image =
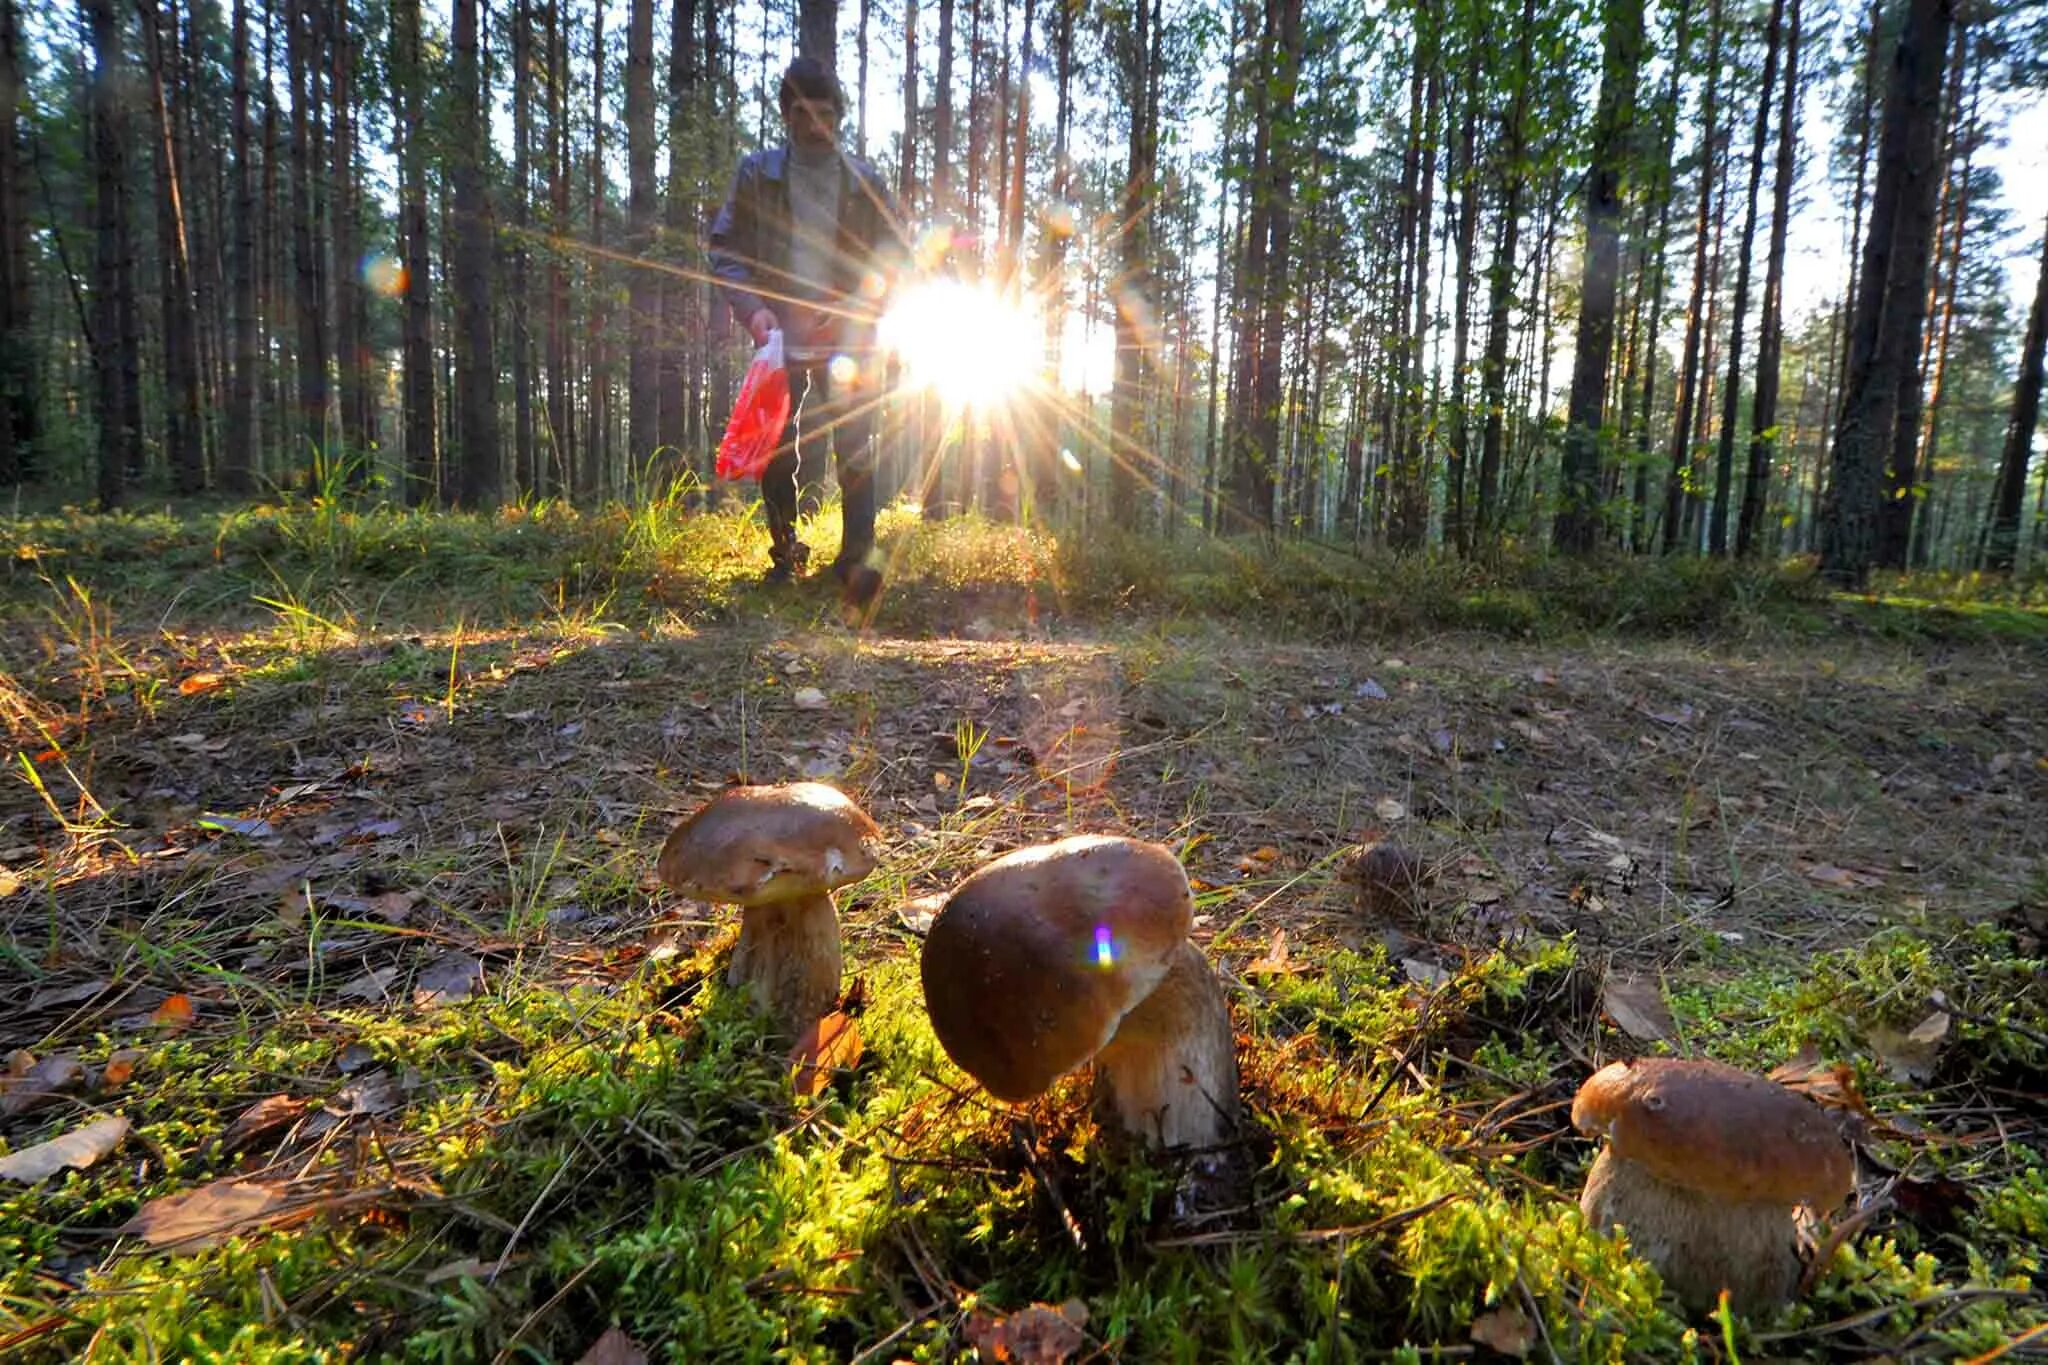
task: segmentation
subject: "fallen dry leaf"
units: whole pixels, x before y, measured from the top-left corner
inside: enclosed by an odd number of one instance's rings
[[[139,1237],[153,1247],[179,1246],[190,1251],[218,1245],[236,1233],[259,1227],[267,1217],[274,1215],[284,1202],[283,1192],[275,1186],[228,1177],[177,1195],[155,1199],[144,1205],[119,1233]]]
[[[111,1089],[124,1084],[131,1078],[136,1067],[145,1055],[141,1050],[124,1048],[112,1052],[102,1072],[100,1085],[101,1089]]]
[[[119,1116],[100,1119],[56,1138],[29,1147],[0,1159],[0,1177],[35,1185],[65,1167],[84,1170],[115,1149],[130,1130],[130,1120]]]
[[[1403,972],[1414,983],[1426,986],[1437,986],[1451,980],[1453,974],[1435,962],[1413,957],[1404,957],[1401,961]]]
[[[796,708],[804,710],[823,710],[827,705],[827,698],[823,691],[815,687],[805,687],[796,690],[791,699]]]
[[[1071,1299],[1057,1307],[1038,1302],[1005,1317],[976,1309],[964,1327],[969,1340],[985,1358],[1025,1365],[1062,1365],[1087,1342],[1083,1330],[1089,1316],[1085,1305],[1079,1299]]]
[[[189,1027],[196,1017],[196,1008],[188,995],[180,993],[168,997],[152,1012],[151,1023],[169,1035],[174,1035]]]
[[[295,1097],[280,1093],[258,1101],[240,1115],[221,1136],[222,1147],[229,1153],[238,1152],[250,1146],[260,1137],[296,1122],[308,1111],[318,1106],[318,1100]]]
[[[178,691],[181,696],[192,696],[206,693],[219,689],[226,684],[227,678],[218,672],[204,671],[189,675],[179,683]]]
[[[20,876],[11,869],[0,865],[0,900],[11,896],[21,889],[24,884]]]
[[[1882,874],[1866,869],[1800,861],[1797,865],[1805,876],[1817,884],[1844,890],[1858,890],[1883,886],[1885,880]]]
[[[1391,824],[1407,819],[1408,809],[1404,803],[1395,798],[1389,796],[1380,798],[1375,802],[1374,809],[1379,818]]]
[[[907,931],[920,937],[926,935],[937,915],[947,901],[946,893],[932,893],[905,901],[896,910],[897,919]]]
[[[56,1055],[37,1061],[27,1052],[18,1052],[9,1057],[10,1078],[0,1096],[0,1116],[18,1116],[54,1102],[66,1093],[82,1089],[86,1078],[85,1068],[74,1056]]]
[[[27,1008],[32,1011],[62,1007],[88,1001],[108,989],[111,983],[104,978],[66,987],[47,987],[38,991],[30,998]]]
[[[1646,977],[1619,978],[1610,976],[1603,985],[1602,1008],[1626,1034],[1642,1043],[1668,1040],[1676,1036],[1676,1026],[1656,981]]]
[[[1266,845],[1254,849],[1248,856],[1256,862],[1269,864],[1278,860],[1282,853],[1276,846]]]
[[[1517,1358],[1525,1357],[1536,1340],[1535,1326],[1519,1307],[1504,1306],[1479,1315],[1471,1324],[1470,1336],[1473,1341],[1494,1351]]]
[[[647,1357],[645,1351],[620,1328],[613,1326],[605,1331],[579,1359],[578,1365],[646,1365]]]
[[[457,951],[443,954],[421,972],[414,985],[413,1002],[421,1007],[434,1008],[458,1002],[468,997],[481,979],[482,965],[474,956]]]
[[[1872,1049],[1897,1080],[1923,1084],[1932,1079],[1941,1047],[1948,1034],[1952,1018],[1945,1012],[1938,1010],[1904,1033],[1882,1026],[1869,1029],[1868,1041]]]
[[[849,1071],[857,1065],[863,1051],[857,1021],[843,1011],[835,1010],[816,1021],[803,1031],[789,1055],[789,1063],[794,1072],[793,1091],[799,1098],[810,1098],[822,1092],[830,1082],[835,1071]]]
[[[487,1279],[501,1270],[524,1259],[523,1255],[515,1254],[507,1260],[483,1260],[476,1258],[464,1258],[449,1262],[426,1273],[422,1282],[431,1285],[462,1278]]]
[[[387,986],[398,974],[398,967],[385,967],[371,971],[343,985],[338,993],[341,998],[374,1001],[388,998]]]
[[[1243,970],[1244,975],[1287,974],[1302,970],[1301,966],[1290,962],[1290,951],[1285,928],[1275,932],[1265,952],[1258,958],[1248,963]]]

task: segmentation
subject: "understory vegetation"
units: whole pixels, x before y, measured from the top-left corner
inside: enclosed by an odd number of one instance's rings
[[[535,505],[480,519],[314,505],[13,519],[0,615],[0,710],[13,774],[0,794],[0,1161],[119,1118],[113,1142],[37,1181],[0,1181],[0,1351],[31,1360],[577,1360],[601,1342],[677,1361],[964,1359],[1034,1303],[1064,1309],[1082,1342],[1059,1360],[2022,1360],[2048,1347],[2047,873],[2048,720],[2040,714],[2048,614],[2039,586],[1906,578],[1840,597],[1801,571],[1709,562],[1403,561],[1322,547],[1041,536],[980,521],[884,514],[889,593],[867,631],[841,626],[829,591],[757,587],[764,538],[746,509],[685,510],[680,499],[630,514]],[[1003,850],[1081,830],[1135,834],[1173,847],[1197,890],[1197,938],[1226,981],[1247,1105],[1220,1176],[1130,1150],[1092,1119],[1085,1073],[1026,1106],[997,1105],[944,1057],[923,1014],[914,907]],[[1595,1149],[1570,1127],[1571,1094],[1604,1061],[1655,1053],[1711,1057],[1779,1077],[1837,1115],[1858,1147],[1858,1191],[1822,1239],[1808,1294],[1781,1313],[1689,1320],[1643,1261],[1586,1226],[1575,1201]],[[653,853],[675,820],[736,778],[830,780],[875,815],[889,853],[840,903],[851,1028],[804,1074],[722,976],[734,915],[673,897],[653,878]],[[1431,870],[1423,896],[1389,907],[1346,881],[1346,850],[1381,841],[1411,849]],[[806,533],[829,556],[830,512]]]

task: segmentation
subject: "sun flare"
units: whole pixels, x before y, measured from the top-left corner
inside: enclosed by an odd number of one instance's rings
[[[1044,322],[1028,305],[988,287],[955,280],[938,280],[916,285],[901,294],[880,320],[880,341],[901,356],[906,380],[955,405],[986,407],[1009,401],[1038,376],[1044,359]]]

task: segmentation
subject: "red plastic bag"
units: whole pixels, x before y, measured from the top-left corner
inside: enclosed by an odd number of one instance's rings
[[[755,356],[746,373],[717,454],[715,469],[718,478],[729,480],[758,480],[782,439],[791,409],[791,398],[785,363],[782,331],[774,330]]]

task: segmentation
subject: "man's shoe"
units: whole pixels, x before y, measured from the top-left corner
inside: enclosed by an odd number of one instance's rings
[[[795,566],[789,561],[777,561],[765,572],[760,580],[762,585],[772,587],[788,585],[793,582],[796,576]]]
[[[847,566],[841,577],[842,586],[840,608],[842,620],[850,627],[859,628],[866,626],[872,619],[883,587],[883,576],[880,571],[870,566],[856,562]]]

